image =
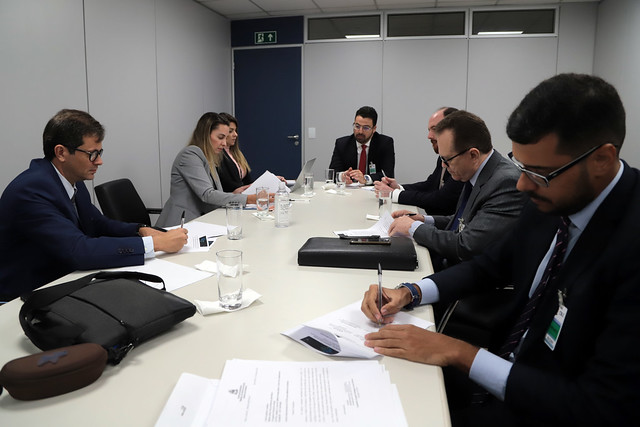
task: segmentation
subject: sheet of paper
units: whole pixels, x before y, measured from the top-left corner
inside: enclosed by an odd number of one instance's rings
[[[282,333],[309,348],[322,354],[329,356],[351,357],[358,358],[372,358],[378,356],[372,349],[364,345],[364,335],[378,330],[380,326],[369,320],[361,311],[361,300],[354,303]],[[429,328],[433,323],[411,315],[405,312],[398,312],[394,317],[394,324],[411,324],[423,328]]]
[[[212,273],[198,270],[194,268],[187,267],[157,258],[146,259],[144,265],[130,266],[113,269],[110,271],[135,271],[155,275],[161,277],[164,281],[166,290],[170,292],[174,290],[206,278],[212,276]]]
[[[212,407],[220,380],[210,379],[187,373],[183,373],[180,377],[154,427],[179,427],[204,426]]]
[[[207,422],[208,426],[224,425],[228,427],[249,426],[381,426],[407,426],[397,390],[390,382],[390,377],[384,366],[375,361],[288,362],[236,360],[226,362],[214,403]]]
[[[216,241],[217,237],[224,236],[227,234],[227,229],[226,225],[211,224],[193,220],[187,223],[183,226],[188,230],[188,239],[187,243],[178,253],[195,252],[207,252],[212,244]],[[166,227],[167,230],[178,228],[181,226],[174,226],[172,227]]]
[[[267,170],[246,189],[244,190],[242,194],[256,194],[256,187],[269,187],[269,193],[274,193],[278,191],[281,180],[277,178],[277,176]],[[288,192],[290,190],[287,188]]]
[[[355,229],[340,231],[333,231],[337,235],[343,234],[351,237],[366,236],[377,235],[381,237],[389,237],[388,231],[393,219],[387,211],[374,225],[366,229]]]

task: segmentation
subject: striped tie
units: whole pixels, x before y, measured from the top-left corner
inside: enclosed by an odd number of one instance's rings
[[[515,350],[529,326],[534,315],[538,303],[545,292],[549,288],[549,284],[555,280],[561,268],[567,248],[568,240],[568,230],[570,223],[569,217],[561,217],[562,221],[557,231],[555,246],[552,253],[539,284],[531,297],[525,306],[516,323],[513,327],[507,339],[500,349],[498,354],[505,359],[509,359],[511,354]]]

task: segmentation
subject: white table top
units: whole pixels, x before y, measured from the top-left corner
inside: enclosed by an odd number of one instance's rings
[[[297,251],[310,236],[332,236],[335,230],[367,228],[375,223],[365,219],[365,214],[377,214],[377,201],[372,192],[362,189],[349,189],[346,196],[328,194],[319,188],[310,203],[294,202],[291,226],[283,229],[276,228],[273,221],[260,221],[248,211],[243,212],[243,240],[230,241],[225,237],[219,238],[208,253],[163,255],[165,259],[190,267],[206,259],[215,261],[215,250],[228,248],[241,249],[249,271],[244,277],[244,286],[259,292],[263,296],[249,308],[236,312],[203,316],[197,313],[168,332],[134,348],[118,366],[108,365],[101,378],[87,387],[67,394],[33,402],[14,401],[5,391],[0,398],[0,419],[3,426],[36,425],[146,426],[154,424],[182,371],[210,378],[220,378],[225,361],[233,358],[259,360],[300,361],[324,361],[333,359],[311,351],[280,333],[360,299],[370,283],[377,283],[377,272],[373,270],[297,266]],[[409,425],[446,426],[450,424],[441,368],[380,356],[398,389]],[[25,336],[18,322],[19,300],[0,306],[0,364],[39,351]],[[387,270],[383,272],[383,284],[389,288],[406,281],[415,281],[431,273],[432,269],[427,249],[417,246],[419,268],[412,272]],[[217,300],[216,278],[214,276],[174,291],[178,295],[189,300]],[[201,217],[200,221],[225,225],[224,210],[220,209]],[[431,306],[415,308],[412,314],[432,321]],[[60,282],[83,276],[89,272],[77,272],[64,277]]]

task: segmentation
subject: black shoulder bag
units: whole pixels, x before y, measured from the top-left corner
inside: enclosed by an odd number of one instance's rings
[[[161,333],[193,315],[197,309],[189,302],[166,291],[163,280],[157,276],[134,272],[99,272],[68,282],[35,291],[25,301],[19,313],[21,326],[26,334],[36,346],[43,350],[48,350],[83,343],[95,343],[104,347],[108,353],[108,362],[114,365],[118,364],[130,350],[141,342]],[[162,284],[162,289],[156,289],[144,284],[141,280]]]

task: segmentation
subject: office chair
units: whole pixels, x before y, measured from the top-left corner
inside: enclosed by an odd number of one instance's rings
[[[99,185],[95,187],[95,192],[99,203],[104,215],[112,219],[127,222],[151,225],[150,214],[161,214],[162,208],[146,208],[143,202],[130,179],[123,178],[107,182]]]

